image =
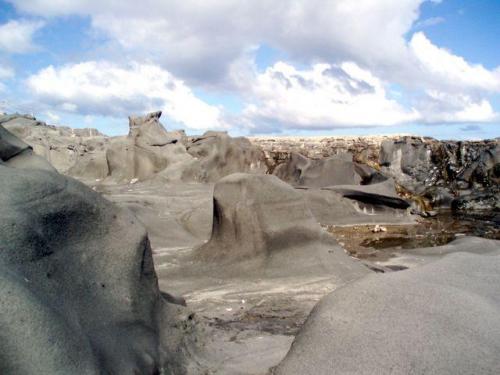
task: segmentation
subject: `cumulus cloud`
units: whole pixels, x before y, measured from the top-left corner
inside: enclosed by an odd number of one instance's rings
[[[466,89],[480,90],[494,92],[500,92],[500,68],[493,70],[489,70],[478,64],[470,64],[464,58],[460,57],[445,49],[435,46],[421,31],[413,35],[410,42],[410,49],[418,61],[421,68],[424,72],[426,76],[431,76],[432,79],[426,84],[431,85],[432,84],[453,89]]]
[[[249,46],[263,43],[287,51],[291,57],[307,63],[319,60],[331,63],[353,60],[373,70],[377,68],[388,71],[399,65],[408,53],[404,36],[418,18],[419,6],[427,0],[338,0],[334,1],[314,0],[303,1],[275,0],[270,4],[268,0],[241,1],[237,0],[207,1],[192,0],[174,1],[152,0],[138,1],[56,0],[10,0],[20,10],[42,16],[77,14],[91,17],[93,27],[120,43],[125,49],[146,54],[175,74],[189,80],[207,82],[222,79],[232,61],[238,58]]]
[[[40,21],[20,20],[11,20],[6,23],[0,25],[0,51],[11,53],[23,53],[33,51],[37,48],[36,47],[33,42],[33,37],[36,31],[43,27],[44,23]]]
[[[394,100],[389,98],[381,81],[369,72],[352,63],[344,63],[340,65],[316,64],[306,70],[299,70],[285,62],[280,62],[269,68],[263,73],[258,75],[252,89],[256,99],[255,103],[248,105],[244,111],[245,115],[258,131],[281,124],[285,124],[293,128],[329,128],[341,126],[357,126],[394,125],[399,123],[412,122],[420,117],[415,109],[405,109]]]
[[[108,74],[101,75],[86,70],[89,62],[60,68],[47,68],[30,79],[31,84],[41,77],[61,85],[62,95],[52,88],[34,90],[38,97],[67,111],[74,112],[122,115],[160,105],[171,118],[197,128],[225,126],[220,109],[205,103],[195,96],[189,87],[199,86],[225,90],[236,90],[247,103],[243,115],[248,127],[257,126],[307,128],[327,128],[342,126],[392,125],[409,122],[470,122],[492,121],[498,118],[488,99],[489,95],[500,92],[500,68],[490,69],[474,64],[434,43],[422,32],[413,31],[443,22],[441,17],[419,20],[419,8],[424,2],[440,0],[318,0],[296,1],[185,0],[179,1],[149,0],[138,1],[58,0],[9,0],[20,12],[43,17],[74,15],[88,16],[94,32],[104,35],[122,51],[155,63],[137,63],[126,68],[111,64],[95,63]],[[248,52],[263,44],[284,53],[289,61],[277,63],[263,72],[257,72]],[[401,95],[396,98],[388,88],[390,84],[399,85]],[[132,85],[119,84],[124,77],[131,80]],[[138,73],[145,74],[147,83],[142,82]],[[75,87],[71,96],[66,86]],[[176,89],[170,88],[172,82],[176,83]],[[89,89],[77,89],[78,84]]]
[[[450,93],[433,90],[427,90],[425,98],[421,100],[417,106],[424,115],[422,121],[430,123],[441,123],[446,122],[454,123],[471,122],[490,122],[498,119],[498,115],[493,109],[489,101],[483,98],[459,93]]]
[[[109,62],[97,61],[86,62],[58,67],[50,66],[29,77],[27,83],[37,99],[53,108],[67,112],[78,112],[79,114],[124,117],[132,113],[140,113],[155,110],[160,108],[170,120],[192,129],[225,128],[220,108],[209,105],[198,98],[188,86],[165,70],[155,65],[132,63],[124,67]]]

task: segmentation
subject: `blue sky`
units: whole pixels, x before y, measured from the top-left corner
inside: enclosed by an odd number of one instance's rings
[[[162,109],[162,122],[169,128],[184,128],[190,133],[200,133],[210,129],[226,130],[235,135],[356,135],[408,133],[451,140],[500,137],[500,0],[377,0],[358,2],[347,0],[311,0],[299,2],[258,0],[251,1],[225,0],[206,2],[198,0],[169,1],[157,0],[106,2],[90,0],[0,0],[0,110],[29,112],[50,123],[81,127],[95,127],[110,135],[127,133],[127,115]]]

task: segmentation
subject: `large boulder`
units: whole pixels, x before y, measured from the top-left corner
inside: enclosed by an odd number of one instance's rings
[[[187,149],[188,153],[199,161],[201,173],[200,180],[208,182],[214,182],[227,175],[238,172],[245,173],[265,173],[267,168],[265,162],[263,153],[261,149],[251,144],[248,139],[241,137],[232,138],[226,132],[216,132],[210,131],[199,137],[193,137],[187,145]]]
[[[352,155],[348,154],[338,156],[334,156],[324,159],[310,159],[300,154],[292,152],[288,161],[277,166],[273,174],[294,186],[298,186],[312,188],[317,188],[335,185],[357,185],[361,183],[362,179],[358,173],[352,160]]]
[[[179,361],[183,354],[173,344],[179,342],[182,334],[170,318],[174,315],[159,290],[148,237],[142,224],[128,211],[119,208],[79,182],[42,167],[13,168],[9,162],[25,151],[26,147],[1,129],[0,156],[7,161],[0,165],[0,204],[2,211],[0,228],[0,374],[156,374],[166,368],[181,368]]]
[[[182,179],[193,178],[199,174],[196,160],[188,154],[183,143],[186,139],[182,132],[167,132],[159,120],[162,111],[158,111],[142,116],[129,116],[129,134],[125,137],[117,137],[111,140],[110,145],[106,152],[107,165],[109,166],[109,180],[116,182],[128,182],[132,180],[145,180],[153,178],[161,172],[163,177],[167,180],[172,179]]]
[[[198,259],[205,263],[226,264],[225,271],[230,271],[233,265],[240,276],[244,274],[261,274],[267,276],[286,276],[301,274],[327,274],[337,279],[342,283],[365,274],[367,270],[364,266],[346,255],[333,239],[319,225],[309,209],[302,193],[272,175],[244,174],[238,173],[223,178],[214,187],[214,205],[213,228],[210,240],[196,251]]]
[[[52,171],[55,169],[43,158],[33,153],[33,148],[16,137],[1,125],[0,126],[0,164],[7,165],[7,166],[25,169],[42,169]]]
[[[325,187],[321,189],[307,189],[304,193],[309,206],[313,214],[320,223],[324,225],[380,224],[401,223],[414,223],[415,217],[411,213],[409,209],[410,205],[407,201],[399,197],[396,193],[395,185],[392,179],[385,180],[387,181],[369,185],[341,185]]]
[[[455,253],[424,266],[404,271],[385,274],[374,274],[354,282],[334,291],[316,306],[295,340],[287,356],[274,372],[278,375],[319,374],[496,374],[500,372],[500,301],[499,297],[500,269],[500,247],[497,242],[496,250],[483,255],[467,253]]]

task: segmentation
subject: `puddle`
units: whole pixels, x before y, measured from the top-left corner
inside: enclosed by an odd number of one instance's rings
[[[495,214],[477,216],[453,215],[450,211],[445,211],[433,218],[419,219],[418,223],[407,225],[384,225],[385,232],[373,233],[374,225],[361,225],[346,227],[329,226],[327,229],[351,255],[360,259],[365,259],[375,261],[387,261],[396,255],[392,252],[424,247],[431,247],[444,245],[461,236],[476,236],[493,239],[500,239],[500,224]]]

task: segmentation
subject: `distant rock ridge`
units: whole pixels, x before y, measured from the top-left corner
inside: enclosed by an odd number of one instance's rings
[[[500,210],[499,204],[500,168],[500,138],[478,141],[439,141],[429,137],[403,136],[366,136],[362,137],[296,137],[250,138],[251,142],[263,148],[266,158],[266,162],[271,173],[282,174],[283,165],[290,164],[300,154],[303,159],[309,160],[308,164],[346,153],[351,153],[354,162],[371,167],[383,176],[395,178],[400,193],[418,202],[422,210],[444,207],[463,211],[478,210]]]
[[[47,125],[28,115],[0,115],[0,124],[31,146],[36,154],[43,156],[60,172],[85,181],[111,183],[127,183],[131,181],[159,180],[164,181],[199,181],[214,182],[223,177],[236,172],[274,174],[295,186],[317,188],[339,184],[373,184],[393,177],[400,196],[413,200],[418,211],[424,212],[440,208],[450,208],[464,212],[492,210],[500,213],[500,139],[477,141],[440,141],[427,137],[406,136],[276,137],[232,138],[227,133],[208,131],[201,136],[188,136],[182,131],[167,131],[160,122],[161,110],[142,116],[130,116],[128,136],[108,137],[93,129],[74,129]],[[337,160],[347,156],[351,160]]]
[[[163,181],[215,181],[226,175],[237,172],[265,173],[266,167],[262,151],[244,138],[233,138],[223,132],[207,132],[200,136],[188,137],[183,130],[167,131],[159,120],[161,116],[161,110],[141,116],[129,116],[129,132],[128,136],[108,137],[94,129],[73,129],[48,125],[32,116],[15,114],[0,116],[0,123],[32,147],[36,153],[46,158],[60,172],[87,181],[101,181],[111,183],[125,183],[153,179],[159,179]]]

